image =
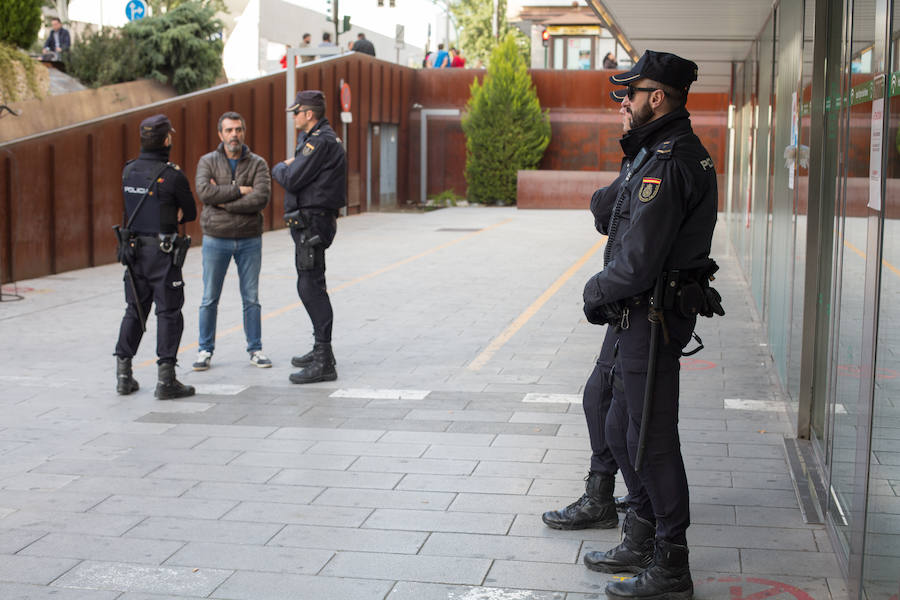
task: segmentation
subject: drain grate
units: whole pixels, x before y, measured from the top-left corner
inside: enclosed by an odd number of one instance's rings
[[[811,444],[808,440],[784,438],[784,446],[792,480],[802,515],[806,524],[823,524],[823,518],[820,510],[821,500],[825,498],[824,489]]]

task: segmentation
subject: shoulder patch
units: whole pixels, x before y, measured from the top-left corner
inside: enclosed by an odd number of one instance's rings
[[[644,177],[639,191],[639,198],[641,202],[647,203],[654,199],[657,195],[661,185],[662,181],[661,179],[652,177]]]
[[[308,142],[306,142],[301,152],[303,156],[308,156],[315,150],[315,146],[314,146]]]
[[[175,163],[171,162],[168,162],[167,165],[171,167],[177,171],[181,170],[179,165]]]
[[[659,145],[655,153],[657,160],[666,160],[671,158],[672,152],[673,147],[675,142],[672,138],[668,140],[666,140]]]

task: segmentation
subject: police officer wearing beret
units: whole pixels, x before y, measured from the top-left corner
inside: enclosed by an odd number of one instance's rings
[[[319,90],[298,91],[294,102],[286,110],[293,113],[295,126],[300,131],[294,157],[277,164],[272,170],[272,178],[285,188],[284,217],[295,243],[295,264],[298,275],[297,290],[312,323],[314,338],[313,348],[308,354],[292,357],[292,365],[302,369],[290,375],[290,381],[299,384],[336,380],[337,376],[331,344],[333,313],[326,287],[325,268],[325,251],[331,244],[336,233],[336,221],[339,209],[346,205],[346,160],[344,148],[325,116],[325,95]]]
[[[140,125],[141,152],[138,158],[127,163],[122,175],[125,227],[116,228],[119,239],[119,259],[126,266],[125,281],[126,312],[122,320],[115,352],[117,359],[117,393],[125,395],[138,390],[139,386],[132,373],[132,358],[136,353],[144,331],[146,319],[152,303],[156,305],[157,329],[158,381],[154,395],[160,399],[174,399],[194,395],[194,387],[181,384],[175,377],[175,365],[183,328],[184,283],[181,269],[190,239],[178,235],[178,225],[196,219],[197,213],[188,180],[178,166],[168,161],[175,131],[167,117],[161,114],[144,119]]]
[[[686,534],[690,521],[688,488],[678,433],[679,358],[692,336],[697,315],[724,314],[709,280],[716,268],[709,256],[717,214],[717,184],[714,164],[693,130],[685,104],[691,83],[697,79],[697,64],[672,54],[647,51],[630,71],[610,77],[611,82],[624,87],[610,94],[619,103],[626,133],[619,141],[625,153],[620,174],[596,208],[611,206],[603,270],[589,279],[584,289],[584,311],[590,323],[607,324],[616,334],[617,348],[612,376],[613,398],[606,420],[606,439],[630,492],[622,543],[607,552],[588,552],[583,559],[590,569],[610,573],[635,573],[636,577],[607,584],[606,593],[611,599],[682,600],[693,598]]]

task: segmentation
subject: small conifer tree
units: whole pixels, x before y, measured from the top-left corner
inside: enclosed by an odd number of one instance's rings
[[[514,204],[516,197],[517,171],[536,168],[550,140],[551,131],[548,111],[542,111],[532,80],[512,34],[507,34],[493,51],[488,69],[482,83],[475,79],[470,89],[470,96],[462,122],[467,149],[465,174],[468,186],[467,200],[480,203]]]

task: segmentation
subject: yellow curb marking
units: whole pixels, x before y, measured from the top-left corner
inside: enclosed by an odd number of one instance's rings
[[[525,325],[538,311],[606,242],[606,235],[600,240],[568,269],[527,308],[502,332],[467,366],[470,371],[478,371],[495,355],[497,351]]]

